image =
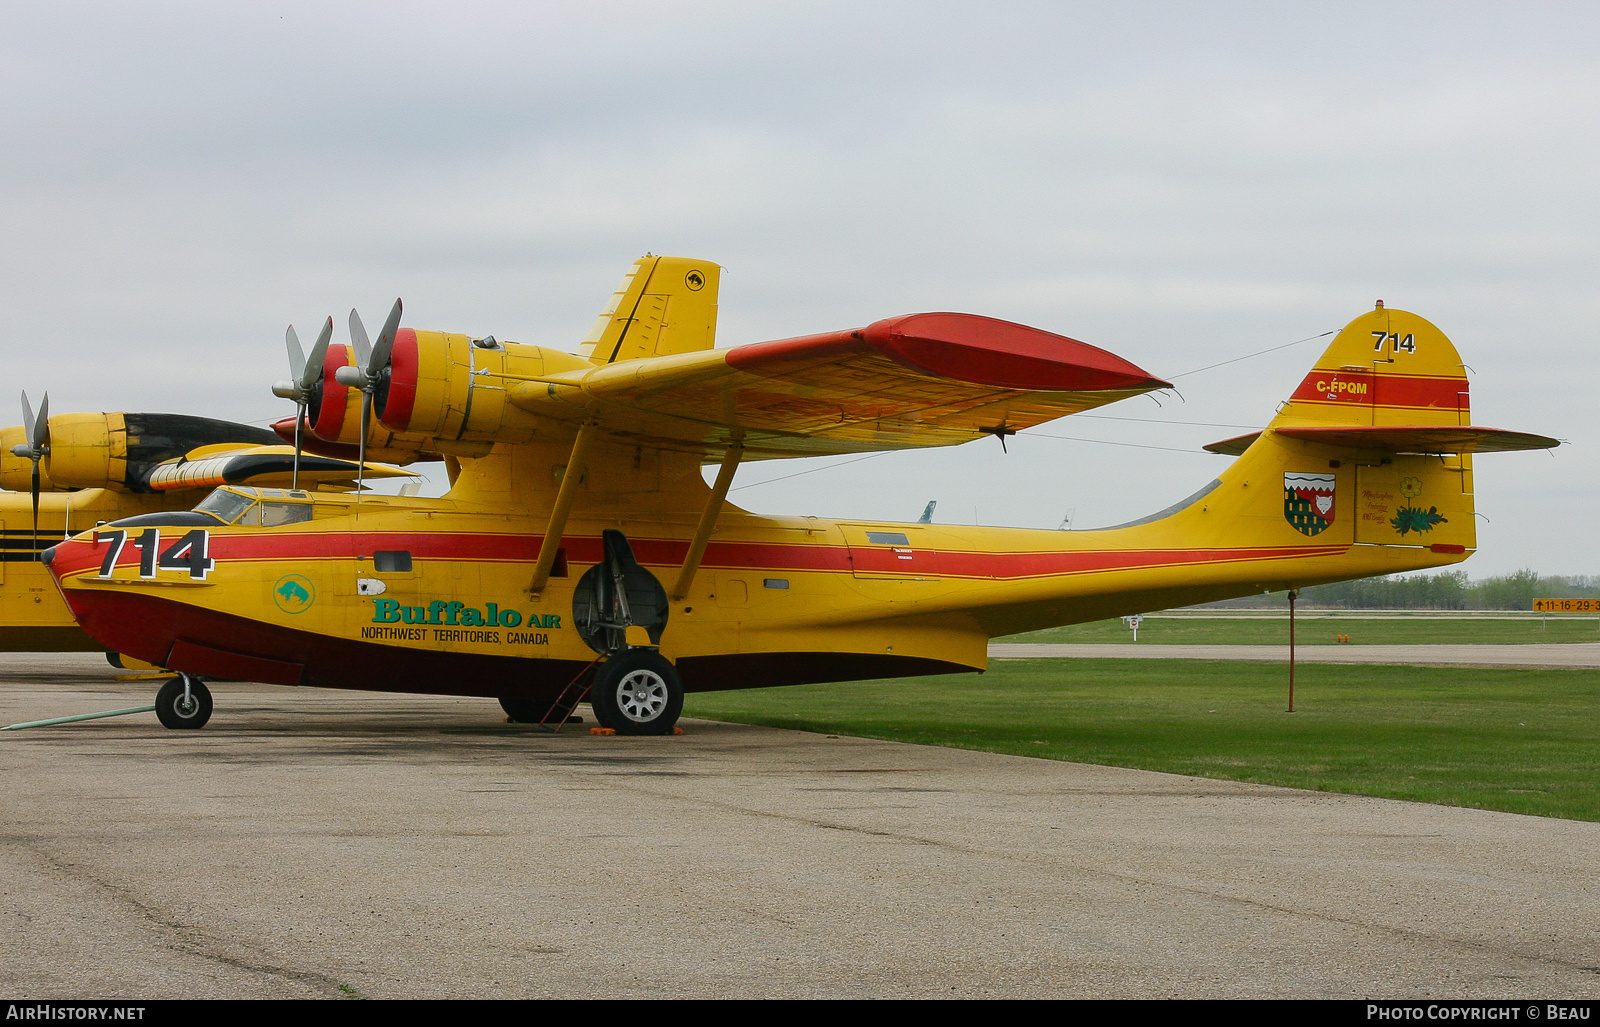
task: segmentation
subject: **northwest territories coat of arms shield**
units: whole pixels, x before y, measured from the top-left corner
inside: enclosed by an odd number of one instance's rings
[[[1284,476],[1284,515],[1290,525],[1307,536],[1315,536],[1327,528],[1335,519],[1335,493],[1336,475],[1331,473],[1286,472]]]

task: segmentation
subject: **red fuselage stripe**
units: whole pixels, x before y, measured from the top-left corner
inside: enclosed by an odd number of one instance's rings
[[[1325,556],[1345,551],[1344,545],[1327,546],[1005,552],[985,552],[715,541],[708,546],[701,566],[722,569],[746,569],[773,572],[846,572],[1003,579],[1186,564]],[[466,534],[363,532],[358,535],[295,532],[289,533],[211,534],[209,556],[218,561],[309,561],[370,556],[377,550],[404,550],[415,559],[530,563],[537,559],[541,543],[539,537],[519,534]],[[60,576],[98,568],[105,552],[104,547],[77,541],[58,546],[52,569]],[[640,563],[660,567],[681,566],[689,546],[685,540],[634,539],[631,546]],[[562,541],[570,564],[596,564],[604,557],[600,538],[570,536]],[[131,542],[123,550],[117,566],[138,565],[140,555]]]

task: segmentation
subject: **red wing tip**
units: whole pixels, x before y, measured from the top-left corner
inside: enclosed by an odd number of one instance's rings
[[[896,361],[929,374],[992,387],[1033,391],[1147,391],[1171,385],[1107,350],[1045,330],[979,315],[948,312],[929,312],[903,315],[874,323],[862,331],[863,339]]]

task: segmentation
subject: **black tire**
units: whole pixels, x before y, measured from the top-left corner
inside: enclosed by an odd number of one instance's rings
[[[189,704],[184,703],[185,688],[184,676],[168,680],[158,692],[155,702],[157,716],[163,725],[170,729],[198,729],[206,724],[213,710],[213,700],[209,691],[198,677],[189,676]]]
[[[532,700],[506,697],[500,697],[498,701],[510,720],[515,723],[536,724],[541,722],[550,705],[548,702],[540,703]]]
[[[596,718],[602,725],[624,735],[661,735],[671,733],[682,711],[684,692],[680,677],[673,666],[653,648],[630,648],[613,655],[598,669],[589,696]]]

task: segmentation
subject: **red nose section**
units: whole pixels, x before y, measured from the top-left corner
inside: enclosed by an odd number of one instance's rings
[[[309,454],[353,461],[358,460],[359,450],[357,444],[350,444],[324,441],[316,437],[307,425],[303,424],[299,441],[303,451]],[[274,432],[286,443],[291,445],[295,444],[295,417],[287,417],[270,425]]]

